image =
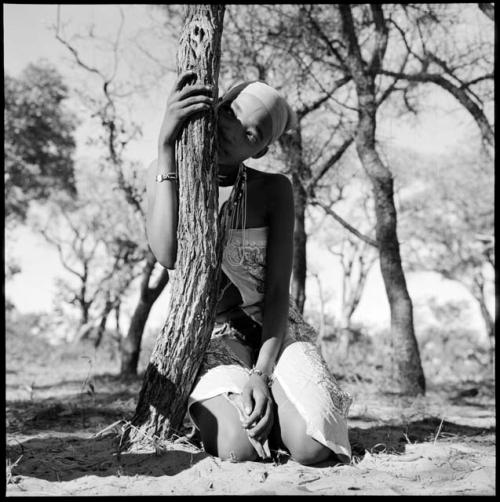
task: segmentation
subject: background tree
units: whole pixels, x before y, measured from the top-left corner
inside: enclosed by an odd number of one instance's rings
[[[424,156],[413,155],[413,162],[417,168],[412,190],[402,199],[400,208],[402,216],[402,235],[406,243],[404,247],[406,260],[413,270],[436,271],[445,278],[459,282],[466,288],[477,303],[493,353],[495,337],[495,322],[487,301],[493,289],[494,273],[494,192],[492,184],[493,166],[485,157],[477,156],[474,149],[464,145],[458,160],[453,156],[428,159]]]
[[[494,45],[493,31],[486,29],[470,30],[472,17],[478,26],[490,24],[490,20],[473,4],[409,4],[393,12],[389,20],[392,30],[407,50],[408,58],[407,67],[403,72],[389,63],[379,70],[381,74],[397,78],[399,90],[402,94],[407,107],[412,111],[427,93],[421,88],[430,84],[438,87],[453,97],[470,115],[477,125],[484,142],[490,152],[494,146],[494,130],[492,124]],[[478,4],[487,13],[493,8],[491,4]],[[464,9],[468,11],[468,15],[464,17]]]
[[[91,337],[98,347],[106,326],[108,317],[113,310],[118,311],[125,295],[138,274],[138,265],[143,259],[146,245],[139,246],[128,237],[130,233],[141,233],[142,221],[130,209],[121,192],[113,189],[112,180],[93,166],[80,166],[77,170],[76,186],[78,190],[78,196],[75,200],[63,195],[56,197],[47,205],[45,212],[34,211],[27,217],[30,223],[57,251],[62,265],[69,274],[70,280],[60,280],[58,286],[62,300],[75,306],[79,313],[79,322],[77,326],[67,326],[67,330],[73,330],[77,337]]]
[[[5,158],[4,163],[5,201],[6,223],[24,221],[31,201],[43,201],[48,199],[51,194],[62,191],[74,196],[76,192],[75,188],[73,158],[75,147],[74,133],[76,128],[76,118],[66,105],[68,90],[59,72],[47,62],[40,61],[36,64],[29,64],[17,78],[4,74],[4,96],[5,100],[4,133]]]
[[[391,172],[381,159],[376,148],[376,112],[379,105],[375,83],[375,77],[382,67],[388,40],[387,22],[381,5],[370,4],[374,32],[372,50],[368,57],[362,55],[352,10],[349,5],[338,5],[341,24],[341,39],[345,48],[341,61],[346,65],[353,79],[357,95],[358,121],[356,136],[356,148],[362,164],[372,184],[376,218],[376,236],[379,252],[379,261],[391,311],[391,329],[394,358],[390,377],[393,390],[402,394],[415,395],[425,392],[425,382],[413,326],[413,308],[401,262],[396,225],[397,218],[393,197],[393,180]]]
[[[145,373],[137,407],[130,426],[124,430],[122,445],[129,445],[131,441],[152,436],[167,437],[179,429],[186,411],[188,398],[210,339],[215,317],[215,307],[219,282],[223,240],[223,226],[218,225],[218,203],[215,125],[215,113],[211,111],[187,121],[176,144],[175,155],[179,180],[179,210],[177,235],[178,247],[176,263],[176,271],[170,303],[168,320],[158,338]],[[217,99],[220,56],[220,43],[223,27],[224,5],[193,5],[187,7],[178,52],[178,73],[182,74],[189,69],[196,70],[196,82],[214,86],[213,97]]]
[[[297,113],[298,123],[296,130],[282,136],[279,141],[280,152],[275,149],[267,159],[267,163],[274,170],[281,165],[282,172],[290,176],[294,193],[295,215],[294,238],[294,254],[291,284],[291,293],[300,312],[303,312],[306,298],[305,291],[307,271],[307,243],[306,210],[311,199],[315,197],[316,191],[353,141],[349,127],[344,124],[344,117],[342,113],[327,106],[329,99],[350,80],[343,74],[325,83],[321,77],[326,67],[315,57],[300,5],[250,6],[229,8],[223,48],[222,73],[228,82],[249,79],[260,79],[266,81],[285,95]],[[323,134],[328,123],[328,134]]]
[[[355,152],[351,151],[339,161],[336,183],[332,183],[329,191],[322,189],[321,198],[315,198],[309,210],[309,218],[312,222],[311,226],[315,229],[310,236],[332,256],[331,265],[328,276],[323,273],[323,283],[334,285],[334,293],[339,299],[338,306],[329,327],[330,332],[324,341],[328,343],[334,338],[337,342],[336,351],[346,357],[349,345],[353,340],[353,335],[358,331],[358,327],[352,320],[361,300],[369,273],[378,257],[378,245],[373,235],[375,226],[370,185],[360,171],[355,166],[354,158]]]
[[[101,150],[100,166],[112,173],[117,187],[142,224],[140,231],[134,234],[129,233],[128,238],[135,246],[144,250],[137,302],[131,316],[129,326],[120,346],[121,360],[121,374],[126,377],[136,375],[144,329],[153,304],[165,288],[169,281],[169,271],[158,264],[152,252],[147,245],[145,225],[145,212],[143,207],[144,185],[141,164],[127,160],[127,147],[141,132],[139,125],[132,119],[128,118],[127,104],[131,97],[147,89],[149,78],[139,81],[123,79],[118,70],[123,61],[124,43],[122,39],[122,30],[125,19],[122,9],[119,9],[120,21],[114,39],[108,40],[106,55],[110,58],[101,67],[88,63],[85,49],[88,44],[96,44],[97,36],[91,33],[84,38],[85,44],[78,46],[64,32],[62,24],[59,20],[55,28],[56,37],[69,51],[78,69],[93,79],[93,85],[79,88],[77,92],[93,120],[97,122],[96,136],[90,141]],[[109,309],[118,300],[107,304]],[[153,75],[158,70],[152,70]],[[146,72],[145,77],[151,76]]]

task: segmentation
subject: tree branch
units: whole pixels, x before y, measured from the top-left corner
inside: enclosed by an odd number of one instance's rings
[[[375,27],[375,42],[371,60],[368,67],[368,71],[374,74],[377,74],[382,66],[382,62],[386,52],[388,40],[388,29],[384,18],[383,9],[381,4],[369,4],[372,12],[373,20]]]
[[[351,80],[351,76],[347,76],[337,80],[334,84],[332,89],[326,94],[312,103],[308,105],[304,105],[301,109],[296,111],[298,120],[301,120],[304,116],[313,111],[317,109],[330,98],[336,91],[347,83]]]
[[[69,266],[64,255],[61,244],[51,237],[45,229],[40,229],[40,232],[46,240],[56,248],[62,265],[67,270],[71,273],[75,275],[82,281],[84,280],[84,275]]]
[[[381,70],[382,74],[400,78],[411,82],[428,83],[433,83],[441,87],[455,97],[459,103],[467,109],[476,122],[481,132],[484,139],[490,146],[494,146],[494,133],[492,128],[482,110],[468,95],[465,89],[454,84],[440,74],[424,72],[415,73],[411,74],[394,72],[386,70]]]
[[[354,137],[352,136],[344,141],[335,153],[328,159],[314,176],[310,180],[307,184],[306,189],[307,192],[311,193],[317,185],[317,184],[321,179],[335,163],[337,163],[348,148],[354,141]]]
[[[328,206],[322,202],[317,200],[312,200],[310,204],[321,207],[325,212],[331,216],[345,228],[354,235],[368,244],[378,249],[378,245],[375,240],[363,234],[347,222],[335,212]]]

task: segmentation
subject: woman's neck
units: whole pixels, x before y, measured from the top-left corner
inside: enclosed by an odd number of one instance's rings
[[[233,185],[236,181],[238,174],[240,165],[223,165],[219,164],[218,169],[218,178],[219,186],[228,186]]]

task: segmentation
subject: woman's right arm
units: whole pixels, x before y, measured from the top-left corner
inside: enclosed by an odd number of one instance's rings
[[[157,182],[156,177],[160,174],[176,173],[175,150],[175,142],[183,124],[188,117],[198,112],[206,111],[213,105],[213,98],[206,94],[212,92],[212,87],[203,85],[193,85],[185,87],[186,82],[196,77],[195,72],[186,72],[180,76],[167,102],[167,106],[160,132],[158,144],[158,158],[148,167],[146,177],[147,205],[146,223],[148,242],[153,253],[160,264],[169,269],[173,269],[175,265],[177,250],[178,193],[177,182],[168,180]]]
[[[159,174],[176,173],[174,149],[166,150],[160,151],[157,159],[151,163],[147,170],[146,181],[147,200],[146,227],[149,245],[158,262],[167,269],[174,269],[177,251],[177,236],[178,200],[177,181],[169,181],[157,182],[155,177]]]

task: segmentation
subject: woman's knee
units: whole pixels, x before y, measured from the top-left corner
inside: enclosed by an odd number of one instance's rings
[[[276,382],[273,388],[273,393],[278,405],[278,412],[281,438],[284,445],[294,460],[303,465],[312,465],[327,460],[332,453],[331,450],[324,446],[306,433],[307,428],[306,423],[300,414],[297,409],[287,397],[280,385]]]
[[[293,460],[303,465],[312,465],[327,460],[332,454],[331,450],[321,444],[309,436],[298,438],[294,438],[293,442],[288,442],[287,447]]]
[[[200,403],[196,403],[192,406],[191,413],[199,429],[203,445],[206,452],[225,460],[229,460],[237,462],[253,460],[257,459],[257,453],[249,441],[246,431],[242,427],[238,414],[234,407],[224,397],[218,396]]]
[[[257,459],[257,453],[249,441],[247,434],[242,428],[239,420],[237,424],[232,424],[222,433],[218,439],[218,447],[217,456],[223,460],[229,460],[235,462],[252,461]]]

